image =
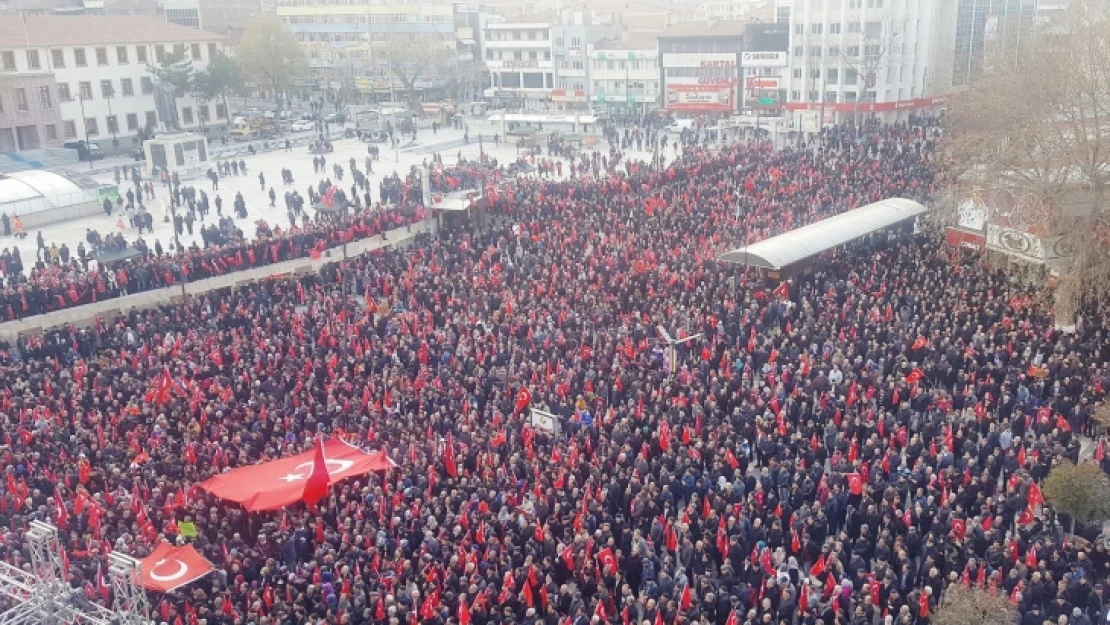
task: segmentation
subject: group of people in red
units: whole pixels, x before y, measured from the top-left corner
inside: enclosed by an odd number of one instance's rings
[[[137,310],[89,329],[64,328],[6,346],[0,354],[0,412],[4,429],[0,557],[19,567],[29,561],[21,535],[33,518],[60,526],[73,584],[95,602],[111,602],[110,589],[98,583],[109,551],[144,557],[167,542],[196,549],[217,572],[153,598],[153,620],[174,625],[294,624],[547,625],[927,625],[952,586],[973,586],[1010,598],[1032,625],[1089,625],[1105,618],[1110,557],[1102,546],[1069,542],[1037,486],[1054,465],[1080,459],[1080,437],[1100,435],[1091,414],[1110,386],[1110,350],[1103,322],[1084,319],[1074,334],[1055,331],[1050,314],[1027,289],[970,255],[918,234],[847,246],[784,286],[715,260],[715,254],[885,197],[929,198],[936,166],[931,134],[921,127],[869,125],[826,129],[813,144],[779,150],[757,140],[711,152],[691,147],[666,166],[572,181],[521,179],[510,192],[496,192],[484,222],[400,249],[383,249],[299,279],[274,280],[160,309]],[[339,438],[368,452],[384,452],[398,467],[332,483],[315,504],[253,514],[198,487],[223,472],[312,451],[317,438]],[[704,335],[669,351],[658,336],[660,326],[673,335]],[[558,433],[532,425],[532,408],[557,416]]]

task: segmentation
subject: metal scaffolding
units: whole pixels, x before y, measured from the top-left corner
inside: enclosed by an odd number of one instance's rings
[[[111,580],[113,595],[113,609],[120,619],[121,625],[145,625],[148,621],[149,607],[146,591],[139,585],[140,575],[140,562],[134,558],[120,553],[111,553],[109,557],[109,576]]]
[[[123,581],[119,587],[113,574],[113,588],[117,593],[117,606],[115,611],[104,608],[89,601],[82,591],[69,586],[57,528],[46,523],[33,520],[25,536],[31,559],[29,570],[20,569],[5,562],[0,562],[0,596],[8,599],[14,606],[0,614],[0,625],[144,625],[150,622],[146,616],[146,598],[130,602],[131,609],[122,612],[118,606],[118,597],[125,594],[129,597],[143,594],[137,579],[138,562],[123,556],[135,564],[127,578],[130,588],[123,590]]]

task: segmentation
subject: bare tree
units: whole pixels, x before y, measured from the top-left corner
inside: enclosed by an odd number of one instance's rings
[[[1068,253],[1052,268],[1059,274],[1054,291],[1054,309],[1059,326],[1071,326],[1079,314],[1094,315],[1110,311],[1110,210],[1106,204],[1110,196],[1110,61],[1110,17],[1097,0],[1075,0],[1058,20],[1039,27],[1019,49],[1005,47],[989,59],[990,71],[981,75],[970,89],[957,96],[949,112],[947,149],[951,164],[949,176],[967,186],[1004,191],[1017,199],[1010,211],[1010,219],[1043,227],[1045,236],[1060,241],[1055,247]]]
[[[404,96],[413,114],[423,117],[423,111],[417,95],[417,84],[421,79],[434,77],[443,78],[451,75],[453,62],[456,57],[456,51],[445,43],[441,45],[421,39],[422,40],[390,40],[388,44],[377,47],[375,51],[378,58],[388,64],[389,73],[400,81],[404,92]]]
[[[889,17],[885,16],[880,19],[867,22],[861,28],[859,32],[846,34],[840,52],[840,57],[846,68],[856,73],[857,87],[853,113],[853,121],[858,121],[860,103],[865,102],[865,94],[877,85],[880,77],[887,73],[897,60],[901,50],[901,33]]]
[[[953,584],[944,594],[933,620],[933,625],[1011,625],[1016,622],[1016,609],[1004,594],[997,594],[978,589],[972,589]]]

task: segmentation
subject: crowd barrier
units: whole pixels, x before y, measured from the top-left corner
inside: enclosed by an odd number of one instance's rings
[[[390,246],[404,247],[411,244],[417,235],[426,233],[435,235],[437,228],[436,216],[419,222],[388,231],[384,237],[377,236],[346,244],[326,250],[318,260],[306,257],[242,271],[238,271],[160,289],[151,290],[8,322],[0,323],[0,341],[14,342],[18,337],[38,335],[49,329],[61,326],[91,327],[97,318],[106,321],[133,309],[156,307],[160,305],[180,303],[185,297],[199,295],[212,291],[241,285],[283,275],[299,275],[318,272],[323,266],[343,259],[344,255],[352,257]]]

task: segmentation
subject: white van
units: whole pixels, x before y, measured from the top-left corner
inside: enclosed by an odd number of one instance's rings
[[[680,134],[685,130],[693,130],[696,126],[696,121],[692,119],[678,119],[666,127],[665,130],[670,133]]]

